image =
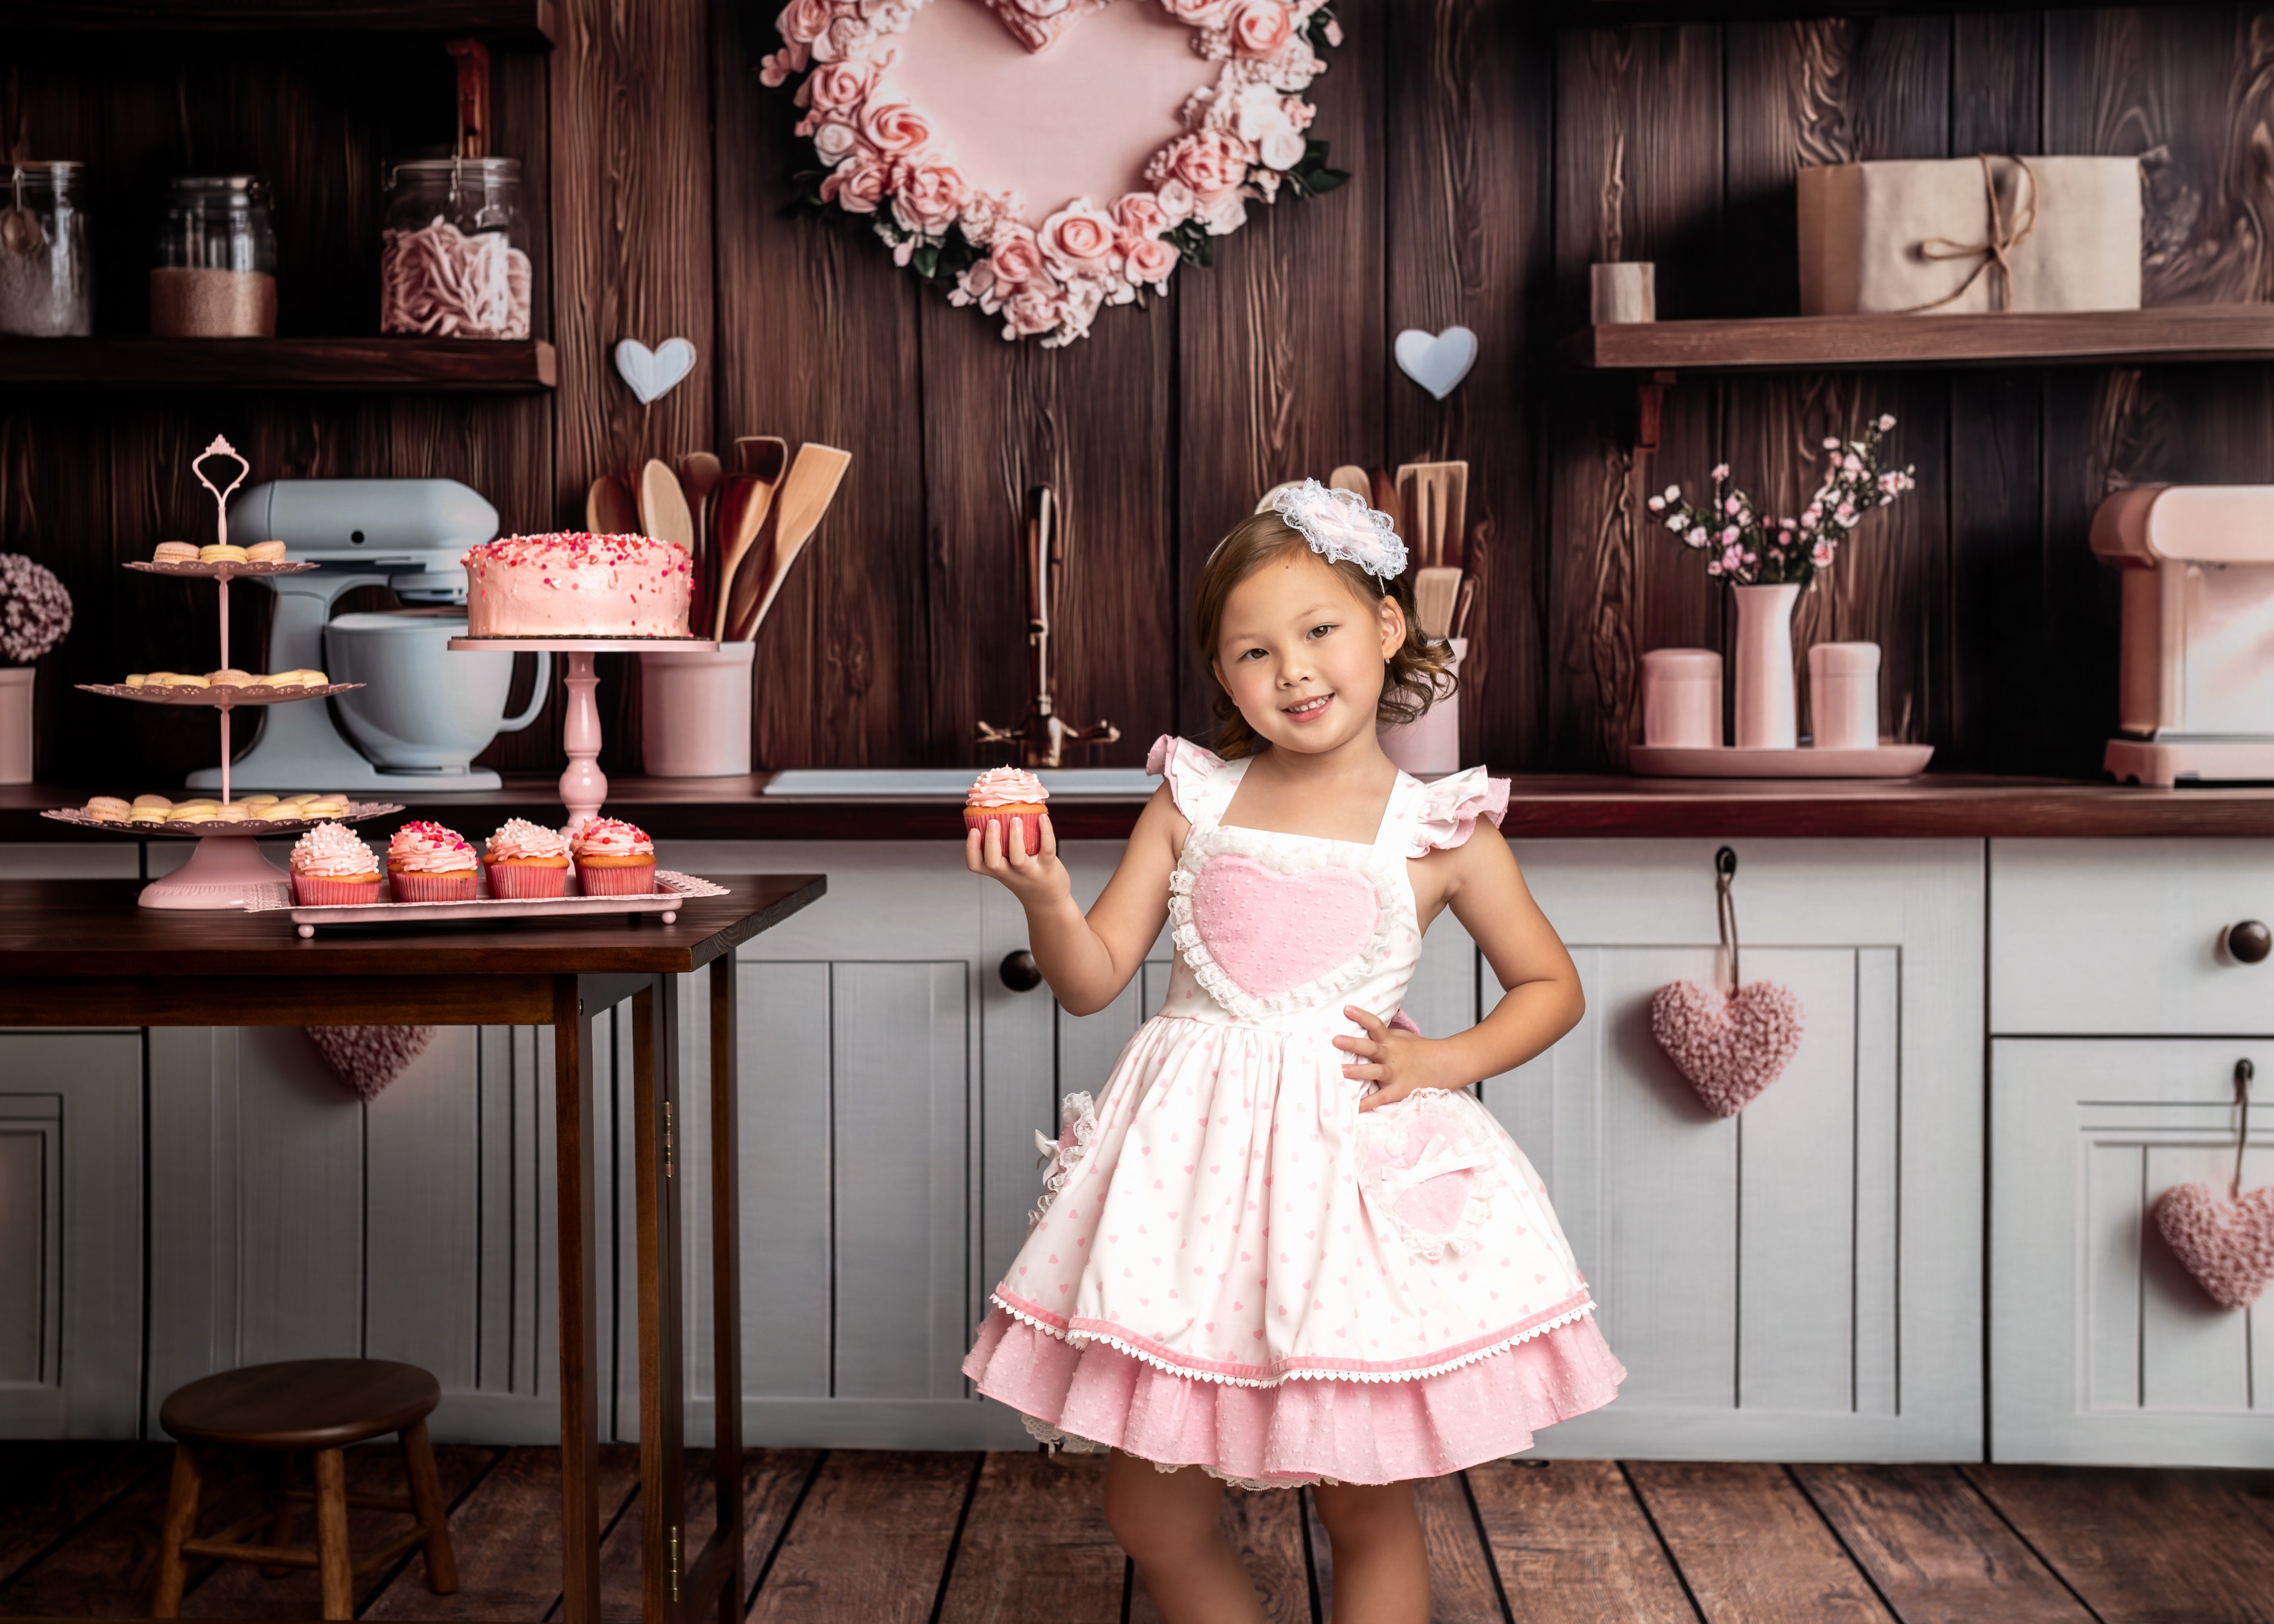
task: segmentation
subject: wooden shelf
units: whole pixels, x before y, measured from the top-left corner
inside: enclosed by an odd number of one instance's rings
[[[1590,327],[1565,342],[1564,353],[1580,365],[1599,370],[1706,372],[2002,365],[2057,365],[2263,360],[2274,357],[2274,304],[2179,306],[2124,312],[1830,316],[1621,324]]]
[[[478,35],[498,43],[547,49],[554,43],[557,0],[41,0],[38,3],[1,7],[0,33],[134,30],[158,33],[331,32],[419,32]]]
[[[520,393],[550,390],[558,383],[555,350],[545,340],[493,341],[370,337],[350,338],[191,340],[138,338],[0,340],[0,384],[98,387],[116,386],[227,390],[267,389]]]

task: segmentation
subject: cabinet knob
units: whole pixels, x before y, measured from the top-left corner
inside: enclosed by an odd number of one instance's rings
[[[1041,984],[1043,978],[1031,952],[1023,949],[1012,951],[1000,961],[998,973],[1001,981],[1009,990],[1021,993],[1030,991]]]
[[[2240,963],[2256,964],[2264,961],[2274,950],[2274,934],[2264,922],[2254,920],[2247,920],[2233,925],[2225,933],[2225,944],[2230,954]]]

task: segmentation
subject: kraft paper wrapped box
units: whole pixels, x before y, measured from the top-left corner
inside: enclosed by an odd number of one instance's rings
[[[1796,176],[1803,314],[2124,310],[2140,307],[2142,213],[2139,166],[2135,157],[1992,157],[1947,160],[1876,162],[1804,168]]]

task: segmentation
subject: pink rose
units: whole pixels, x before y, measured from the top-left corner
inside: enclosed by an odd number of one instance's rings
[[[1289,170],[1302,160],[1306,149],[1306,139],[1291,126],[1283,126],[1266,134],[1260,144],[1259,150],[1262,162],[1273,170]]]
[[[1308,129],[1314,121],[1316,109],[1298,96],[1289,96],[1282,102],[1282,108],[1287,118],[1290,127],[1299,132]]]
[[[1169,224],[1173,225],[1189,217],[1194,209],[1196,200],[1191,188],[1182,181],[1174,178],[1160,183],[1154,195]]]
[[[1244,56],[1269,56],[1285,44],[1292,34],[1292,17],[1284,0],[1241,0],[1229,23],[1229,32],[1236,49]]]
[[[832,19],[820,38],[814,41],[813,53],[817,61],[825,62],[845,59],[860,55],[874,38],[874,31],[857,16],[840,15]]]
[[[866,108],[861,124],[862,135],[877,152],[892,156],[905,156],[927,144],[930,137],[930,129],[920,113],[906,102],[889,102]]]
[[[857,135],[849,125],[832,120],[822,123],[811,132],[817,153],[821,159],[832,166],[854,153],[860,144]]]
[[[777,19],[777,27],[785,39],[793,42],[808,44],[822,36],[832,19],[832,7],[828,0],[790,0]]]
[[[1172,272],[1179,257],[1177,248],[1161,238],[1153,237],[1137,237],[1124,239],[1121,247],[1125,259],[1125,274],[1131,283],[1158,285],[1164,282]]]
[[[1195,28],[1211,28],[1222,26],[1230,0],[1162,0],[1164,9],[1177,20]]]
[[[1243,183],[1254,156],[1253,147],[1231,132],[1208,127],[1180,137],[1160,150],[1148,164],[1145,177],[1155,184],[1158,196],[1164,182],[1181,181],[1199,198],[1206,199],[1233,190]]]
[[[953,167],[937,160],[925,159],[897,164],[893,173],[893,213],[906,228],[930,237],[940,237],[956,221],[971,192],[967,181]]]
[[[1113,205],[1112,217],[1122,237],[1154,237],[1169,228],[1171,222],[1157,197],[1148,192],[1133,192],[1125,195]]]
[[[1245,222],[1246,200],[1238,190],[1230,190],[1201,199],[1193,215],[1210,236],[1226,235],[1239,229]]]
[[[762,59],[760,77],[762,84],[770,88],[779,87],[794,73],[803,71],[809,61],[809,47],[802,43],[787,45],[782,50],[768,55]]]
[[[861,214],[874,213],[887,193],[891,166],[872,154],[862,153],[846,160],[821,184],[820,192],[824,200],[833,200],[847,211]]]
[[[998,228],[992,244],[990,262],[995,277],[1001,282],[1016,285],[1035,281],[1043,273],[1043,252],[1034,232],[1021,224]]]
[[[1118,237],[1114,219],[1103,211],[1088,207],[1084,202],[1048,217],[1038,236],[1043,252],[1062,267],[1076,271],[1094,268],[1111,257]]]
[[[817,68],[800,88],[812,111],[821,113],[856,108],[865,100],[875,82],[877,70],[872,63],[834,62]]]
[[[1006,300],[1003,307],[1008,335],[1022,337],[1048,334],[1061,325],[1066,316],[1067,304],[1064,288],[1046,280],[1027,282]]]

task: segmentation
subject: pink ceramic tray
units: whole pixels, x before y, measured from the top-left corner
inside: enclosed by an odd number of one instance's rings
[[[480,895],[470,901],[405,903],[392,902],[301,907],[291,901],[289,885],[271,886],[260,894],[248,893],[245,906],[248,912],[289,912],[301,937],[312,937],[318,925],[405,924],[421,926],[441,921],[503,921],[508,920],[620,914],[656,914],[664,924],[674,923],[679,908],[687,899],[727,895],[727,888],[700,878],[659,868],[655,874],[657,891],[643,896],[585,896],[575,893],[557,898],[506,898]],[[577,883],[572,872],[568,883],[572,889]]]
[[[1724,778],[1874,778],[1914,777],[1924,770],[1934,749],[1927,745],[1883,744],[1874,748],[1802,748],[1788,749],[1630,746],[1629,756],[1630,770],[1638,776]]]

